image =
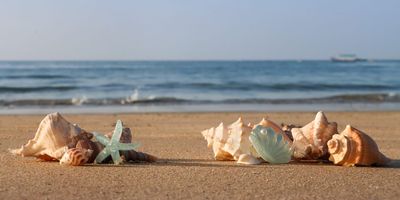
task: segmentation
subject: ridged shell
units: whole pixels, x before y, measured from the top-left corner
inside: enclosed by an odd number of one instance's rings
[[[286,135],[279,125],[278,125],[272,121],[268,119],[265,118],[264,117],[258,125],[260,125],[265,128],[269,128],[268,127],[273,129],[275,133],[277,133],[282,134],[282,135],[285,139],[285,140],[291,144],[292,144],[292,140]]]
[[[291,149],[291,145],[289,141],[285,139],[281,133],[277,133],[271,128],[266,128],[258,124],[252,131],[250,136],[250,140],[258,154],[266,161],[272,164],[277,164],[288,163],[291,159],[292,153]]]
[[[327,155],[328,152],[327,141],[331,139],[334,134],[337,134],[337,124],[334,122],[329,123],[326,117],[322,111],[317,113],[317,114],[314,120],[308,124],[301,128],[292,128],[291,130],[293,138],[293,147],[294,151],[292,156],[297,159],[312,159],[312,160],[321,158]]]
[[[66,150],[66,151],[63,156],[60,160],[60,164],[63,165],[79,166],[82,165],[86,164],[93,152],[92,150],[88,149],[74,148],[73,148]]]
[[[332,139],[328,141],[328,148],[330,155],[329,161],[330,159],[334,164],[346,166],[352,166],[359,165],[363,166],[378,165],[386,165],[391,161],[387,157],[380,152],[377,145],[373,139],[366,134],[359,130],[348,125],[347,125],[344,131],[340,134],[334,135]]]
[[[47,115],[41,122],[37,131],[34,138],[28,141],[28,143],[24,145],[19,149],[10,150],[10,152],[16,155],[27,156],[32,156],[36,157],[40,159],[49,160],[59,160],[64,153],[64,147],[68,146],[68,144],[72,142],[72,138],[76,137],[80,134],[86,132],[80,128],[76,125],[71,124],[66,120],[58,113],[53,113]]]
[[[213,147],[214,157],[217,160],[237,160],[241,154],[251,154],[251,145],[249,140],[249,136],[252,128],[244,124],[240,117],[237,121],[226,127],[222,122],[217,128],[212,127],[212,128],[202,131],[202,134],[207,141],[209,147]]]
[[[93,152],[92,154],[89,158],[87,162],[88,163],[93,163],[97,155],[102,151],[104,147],[101,143],[97,142],[93,142],[93,141],[86,139],[82,139],[84,140],[79,140],[76,145],[76,148],[91,150]]]

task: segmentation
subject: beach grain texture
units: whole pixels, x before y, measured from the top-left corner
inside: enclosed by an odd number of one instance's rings
[[[326,112],[328,120],[337,122],[340,133],[346,125],[350,124],[367,133],[375,140],[383,153],[394,160],[388,167],[343,167],[320,163],[298,163],[278,165],[265,164],[254,166],[239,165],[231,161],[214,161],[212,150],[206,147],[206,142],[200,133],[204,129],[216,126],[221,122],[231,123],[241,116],[245,122],[257,123],[266,116],[278,123],[282,122],[303,125],[313,120],[315,112],[247,113],[176,113],[96,114],[64,115],[68,121],[78,124],[88,131],[96,131],[105,133],[111,131],[116,120],[120,119],[133,130],[134,140],[142,143],[139,150],[158,156],[160,160],[152,164],[139,163],[116,166],[112,165],[90,165],[79,167],[60,166],[58,162],[39,162],[32,158],[16,157],[7,152],[9,148],[18,148],[32,138],[40,122],[45,115],[16,115],[0,116],[0,199],[398,199],[400,195],[400,112]]]

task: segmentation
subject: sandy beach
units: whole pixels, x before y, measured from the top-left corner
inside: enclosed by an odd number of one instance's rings
[[[320,163],[298,163],[278,165],[265,164],[254,166],[239,165],[232,161],[214,161],[211,149],[206,148],[206,142],[200,134],[202,130],[219,124],[219,122],[231,123],[241,116],[247,122],[256,123],[267,114],[272,121],[303,125],[313,120],[315,113],[309,112],[279,113],[250,113],[204,113],[98,114],[63,115],[68,121],[78,124],[88,131],[108,132],[113,129],[113,125],[117,119],[123,120],[126,126],[133,130],[135,140],[141,142],[140,150],[158,156],[161,160],[150,164],[142,163],[117,166],[111,165],[89,165],[81,167],[72,167],[60,166],[58,162],[39,162],[32,158],[16,157],[7,152],[9,148],[18,148],[32,138],[41,120],[46,115],[16,115],[0,116],[0,199],[148,199],[215,199],[219,198],[228,199],[355,199],[397,199],[400,195],[400,129],[398,125],[400,118],[400,112],[326,112],[329,121],[337,121],[339,133],[343,130],[346,124],[350,124],[369,134],[377,143],[383,153],[394,160],[390,166],[382,168],[372,167],[343,167]]]

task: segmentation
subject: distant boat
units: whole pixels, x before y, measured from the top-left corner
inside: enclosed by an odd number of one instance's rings
[[[331,57],[331,61],[334,62],[360,62],[367,61],[367,59],[357,57],[355,54],[343,54],[333,57]]]

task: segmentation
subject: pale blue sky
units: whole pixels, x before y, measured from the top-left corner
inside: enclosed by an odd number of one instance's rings
[[[162,1],[104,0],[12,0],[6,1],[0,0],[0,60],[155,60],[260,59],[326,59],[338,53],[354,53],[366,58],[400,58],[400,0],[395,0],[277,0],[273,1],[241,0],[166,0]]]

